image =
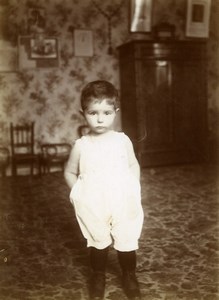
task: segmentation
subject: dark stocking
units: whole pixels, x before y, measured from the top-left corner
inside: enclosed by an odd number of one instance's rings
[[[117,251],[118,255],[118,259],[121,267],[122,269],[122,271],[135,271],[136,267],[136,252],[134,251],[125,252]]]
[[[90,289],[89,291],[91,300],[101,300],[104,298],[105,284],[105,273],[107,261],[108,252],[109,248],[102,249],[100,250],[93,247],[91,247],[90,250],[90,263],[92,271],[92,275],[90,283]]]
[[[90,250],[90,264],[93,271],[105,272],[107,261],[109,247],[100,250],[93,247],[91,247]]]
[[[124,252],[118,251],[118,259],[122,270],[123,276],[122,275],[123,286],[125,293],[129,299],[141,299],[140,291],[139,286],[138,280],[137,280],[135,272],[136,266],[136,252],[134,251]]]

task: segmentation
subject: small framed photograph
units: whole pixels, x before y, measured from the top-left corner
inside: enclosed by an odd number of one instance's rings
[[[43,37],[45,36],[40,34],[34,38],[31,38],[30,41],[30,58],[33,59],[57,59],[58,55],[58,42],[57,38]]]
[[[34,47],[36,46],[34,41],[37,40],[32,36],[19,36],[18,39],[18,62],[19,70],[23,70],[39,68],[47,68],[58,67],[59,65],[58,49],[56,49],[54,54],[54,50],[50,50],[46,49],[40,50],[38,48],[37,52]],[[52,38],[45,38],[46,42],[47,40],[52,43],[53,47],[58,47],[58,40],[54,37],[55,38],[51,37]]]
[[[134,33],[135,32],[143,33],[150,32],[151,30],[151,24],[152,4],[152,0],[130,0],[130,31]]]
[[[76,56],[89,57],[93,56],[93,33],[91,30],[79,29],[75,29],[73,35],[74,33],[74,55]]]
[[[186,36],[188,37],[207,38],[209,35],[209,24],[210,14],[211,0],[187,0],[187,9],[186,30]]]
[[[10,41],[1,40],[0,38],[0,72],[14,72],[18,71],[18,62],[17,55],[18,57],[17,50],[17,46],[13,46]]]

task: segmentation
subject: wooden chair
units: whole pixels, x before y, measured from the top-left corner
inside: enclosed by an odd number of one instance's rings
[[[46,144],[42,144],[41,147],[41,153],[40,162],[42,169],[42,171],[45,175],[45,173],[49,173],[51,169],[51,167],[57,167],[61,168],[62,171],[64,171],[65,163],[67,162],[71,149],[71,145],[67,143],[48,143]]]
[[[37,165],[38,170],[38,174],[40,174],[40,168],[39,155],[35,154],[34,153],[34,122],[30,123],[32,124],[18,125],[13,125],[13,123],[10,124],[11,149],[12,176],[16,176],[17,174],[17,167],[20,165],[29,165],[30,167],[30,171],[31,177],[34,173],[34,165]]]
[[[8,148],[4,147],[0,147],[0,164],[1,176],[4,177],[6,176],[6,171],[7,167],[9,164],[9,152]]]

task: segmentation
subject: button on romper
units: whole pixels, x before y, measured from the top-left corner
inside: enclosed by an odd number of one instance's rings
[[[141,233],[143,222],[143,210],[141,204],[141,195],[140,184],[137,178],[131,172],[129,166],[127,148],[127,142],[131,143],[128,137],[123,133],[110,131],[105,139],[96,139],[89,135],[84,136],[75,142],[80,144],[80,152],[79,175],[70,195],[70,199],[75,208],[76,216],[83,234],[87,241],[87,247],[91,246],[100,249],[104,249],[114,241],[114,249],[121,251],[130,251],[138,249],[138,240]]]

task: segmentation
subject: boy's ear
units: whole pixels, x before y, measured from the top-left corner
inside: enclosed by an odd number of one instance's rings
[[[120,111],[120,109],[118,108],[116,108],[116,112]]]

